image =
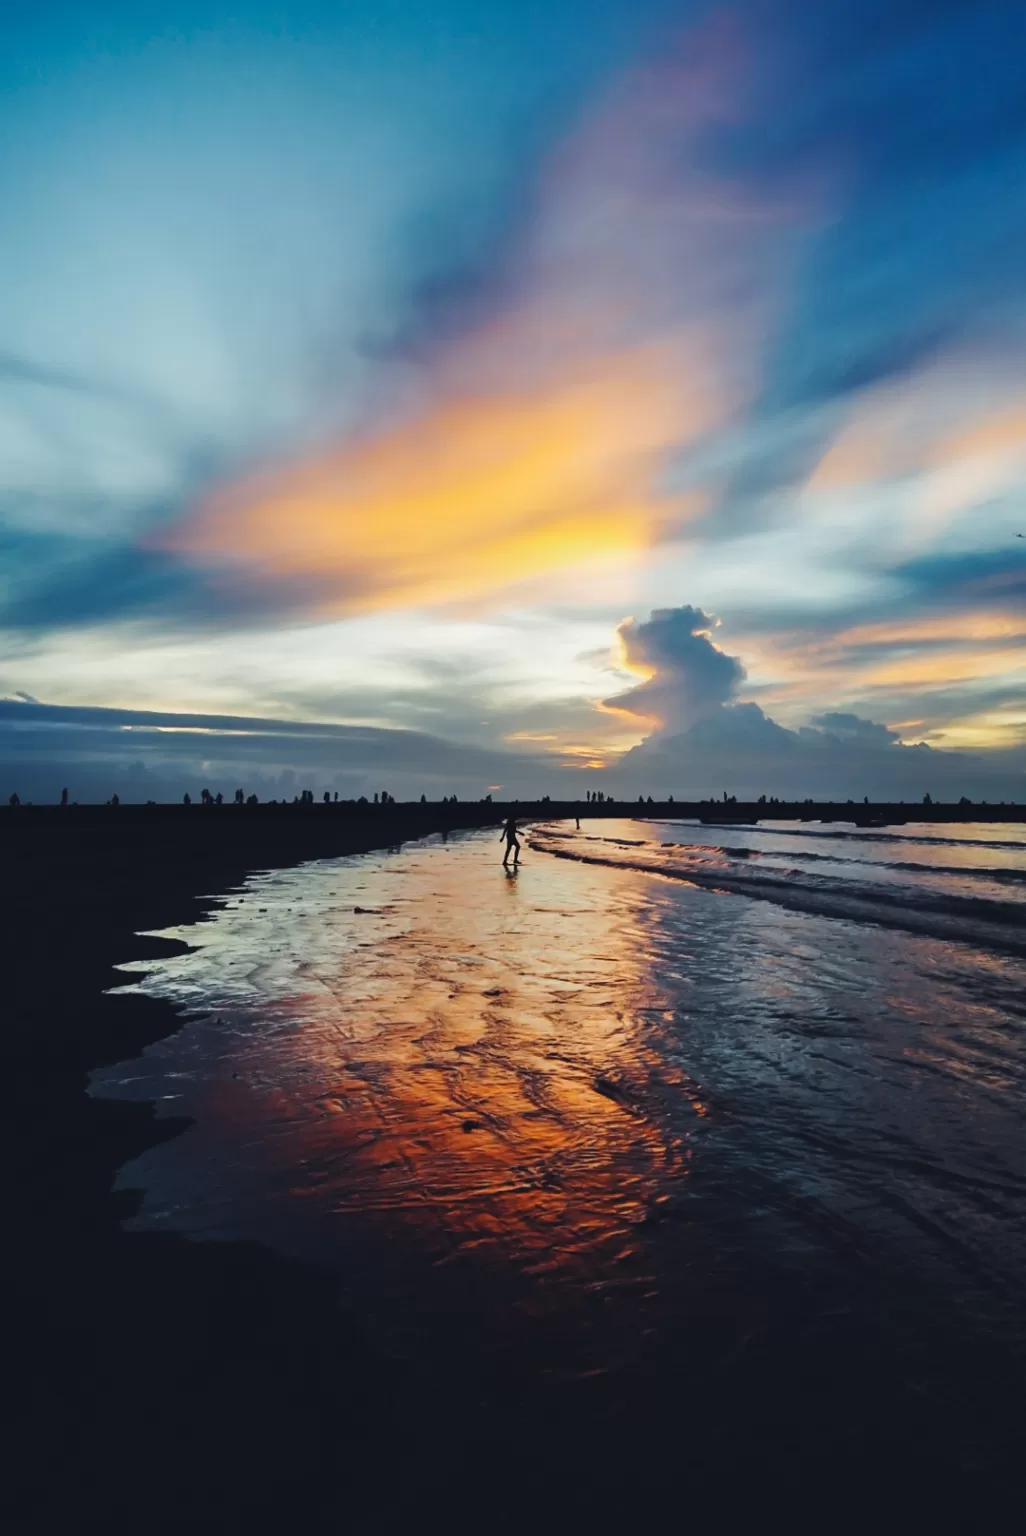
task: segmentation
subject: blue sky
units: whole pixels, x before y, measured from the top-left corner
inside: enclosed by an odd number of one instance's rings
[[[859,735],[858,782],[879,793],[923,775],[1012,799],[1026,779],[1026,267],[1026,108],[1020,83],[1026,16],[1014,3],[658,3],[362,4],[48,6],[0,20],[0,690],[0,761],[12,786],[146,770],[174,793],[194,774],[294,774],[308,765],[290,725],[319,721],[337,730],[316,773],[353,787],[392,753],[399,786],[436,772],[467,793],[494,783],[555,791],[656,773],[680,792],[714,789],[743,750],[755,781],[840,773],[816,732],[851,748],[850,717],[883,729]],[[234,731],[200,755],[194,721],[206,715],[286,723],[278,733]],[[67,712],[104,708],[83,758]],[[160,731],[121,730],[142,711],[160,716]],[[753,720],[790,732],[786,753]],[[27,720],[25,696],[55,711]]]

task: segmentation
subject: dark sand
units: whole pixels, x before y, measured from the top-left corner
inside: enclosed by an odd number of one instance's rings
[[[136,934],[198,919],[251,870],[395,844],[429,830],[494,821],[490,808],[475,806],[337,814],[315,807],[240,816],[230,807],[161,816],[138,808],[2,814],[7,965],[2,1043],[7,1150],[3,1163],[8,1265],[14,1280],[7,1379],[13,1411],[7,1445],[14,1474],[3,1490],[18,1530],[159,1529],[260,1520],[310,1507],[373,1508],[380,1492],[366,1485],[369,1447],[384,1444],[387,1415],[401,1414],[405,1386],[361,1346],[359,1324],[339,1312],[330,1280],[250,1244],[197,1245],[175,1238],[125,1237],[118,1224],[132,1204],[110,1193],[118,1166],[189,1123],[156,1118],[153,1107],[95,1100],[85,1092],[89,1069],[132,1056],[178,1026],[173,1008],[145,997],[103,994],[132,977],[124,963],[174,951],[175,945]],[[402,1496],[402,1477],[381,1492],[389,1503]],[[159,1354],[148,1342],[160,1318]]]
[[[957,1455],[950,1401],[919,1401],[901,1385],[901,1341],[874,1329],[873,1288],[901,1285],[901,1276],[866,1275],[864,1314],[841,1319],[822,1347],[791,1354],[764,1322],[787,1314],[778,1276],[721,1274],[700,1244],[681,1247],[692,1299],[652,1379],[557,1381],[544,1339],[534,1357],[493,1346],[483,1359],[473,1321],[481,1300],[452,1278],[452,1333],[427,1340],[420,1362],[392,1360],[371,1346],[359,1317],[340,1305],[332,1278],[248,1243],[199,1243],[120,1231],[130,1201],[109,1193],[119,1165],[182,1127],[141,1104],[97,1102],[85,1093],[89,1069],[133,1055],[177,1026],[171,1008],[140,996],[103,994],[130,977],[123,964],[169,952],[166,942],[133,935],[195,920],[250,870],[394,844],[429,830],[497,821],[500,807],[458,806],[363,812],[202,810],[21,813],[3,819],[8,967],[3,1041],[9,1144],[4,1163],[9,1262],[15,1281],[11,1369],[12,1528],[31,1531],[237,1529],[376,1530],[400,1524],[578,1529],[585,1524],[682,1527],[713,1512],[729,1526],[737,1510],[811,1529],[843,1528],[860,1508],[881,1528],[969,1519],[980,1529],[1020,1489],[1021,1409],[1013,1361],[941,1332],[926,1343],[949,1362],[949,1388],[976,1419],[973,1456]]]

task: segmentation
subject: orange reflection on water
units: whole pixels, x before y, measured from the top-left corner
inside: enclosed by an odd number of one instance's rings
[[[189,975],[215,1004],[235,1033],[230,1072],[215,1073],[197,1110],[201,1127],[222,1126],[275,1203],[314,1202],[323,1217],[374,1217],[421,1230],[438,1256],[472,1252],[502,1256],[536,1273],[624,1256],[634,1246],[633,1229],[663,1201],[686,1167],[679,1118],[689,1098],[696,1118],[707,1113],[684,1076],[647,1046],[645,1020],[669,1006],[652,977],[643,922],[643,878],[632,871],[594,871],[528,854],[518,877],[504,876],[497,842],[469,839],[446,850],[411,849],[385,862],[317,866],[272,877],[215,925],[203,955],[185,957]],[[672,1100],[677,1130],[659,1108]],[[581,888],[593,881],[600,900]]]

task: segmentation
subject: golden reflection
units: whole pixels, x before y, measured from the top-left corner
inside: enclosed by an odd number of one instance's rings
[[[652,1106],[650,1082],[692,1104],[696,1120],[707,1112],[688,1081],[646,1044],[645,1016],[669,1006],[654,980],[640,913],[644,879],[633,871],[591,871],[526,853],[518,877],[506,879],[496,850],[475,840],[450,845],[444,859],[415,849],[358,876],[368,888],[350,891],[351,871],[328,866],[302,871],[302,914],[289,877],[276,877],[258,894],[263,913],[247,938],[244,919],[235,913],[226,934],[242,1005],[247,987],[259,987],[260,1028],[240,1031],[234,1077],[219,1076],[199,1117],[230,1125],[233,1143],[246,1145],[281,1202],[311,1201],[332,1216],[400,1221],[456,1252],[501,1255],[534,1272],[555,1269],[600,1247],[622,1255],[634,1246],[634,1230],[664,1199],[685,1168],[684,1145]]]

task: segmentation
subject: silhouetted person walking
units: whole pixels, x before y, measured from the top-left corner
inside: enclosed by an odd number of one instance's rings
[[[514,817],[510,815],[503,829],[500,840],[506,841],[506,849],[502,864],[508,868],[510,852],[514,854],[514,868],[518,865],[521,846],[517,836],[517,823]]]

